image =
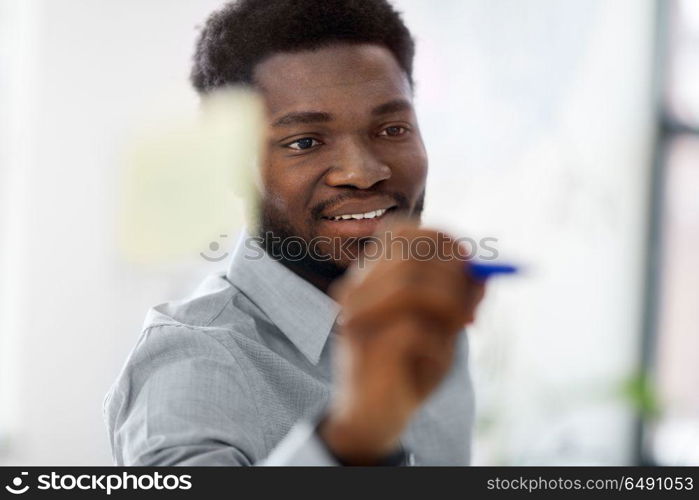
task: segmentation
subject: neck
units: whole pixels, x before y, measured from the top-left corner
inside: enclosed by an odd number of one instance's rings
[[[327,294],[332,283],[337,279],[314,272],[306,266],[295,262],[280,260],[281,263],[290,270],[313,285],[324,293]]]

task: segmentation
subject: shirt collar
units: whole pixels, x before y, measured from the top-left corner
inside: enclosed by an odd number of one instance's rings
[[[258,244],[259,240],[250,236],[247,232],[243,232],[237,244],[227,275],[228,280],[248,296],[313,364],[317,364],[340,309],[339,304],[320,290],[268,255]]]

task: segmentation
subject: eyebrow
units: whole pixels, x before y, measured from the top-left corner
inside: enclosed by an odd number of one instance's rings
[[[301,112],[292,112],[282,116],[271,125],[274,127],[278,127],[298,124],[321,123],[332,121],[332,117],[329,113],[313,111],[305,111]]]
[[[282,116],[271,125],[274,127],[281,127],[300,124],[321,123],[326,123],[333,120],[333,116],[327,112],[313,111],[301,111],[299,112],[291,112]],[[371,112],[372,116],[379,116],[408,110],[412,110],[412,106],[410,102],[404,99],[396,99],[375,107]]]
[[[377,116],[399,112],[404,111],[408,111],[412,110],[412,104],[405,99],[399,98],[380,105],[374,108],[371,113],[373,116]]]

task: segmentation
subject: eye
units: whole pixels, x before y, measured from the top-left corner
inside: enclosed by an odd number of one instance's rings
[[[404,135],[408,130],[406,127],[400,126],[390,126],[383,129],[379,134],[380,136],[397,137]]]
[[[318,140],[311,138],[302,138],[294,141],[285,145],[285,147],[298,151],[310,149],[321,144]]]

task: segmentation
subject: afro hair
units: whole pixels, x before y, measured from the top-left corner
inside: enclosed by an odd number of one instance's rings
[[[190,78],[195,89],[202,94],[223,86],[238,84],[254,85],[254,67],[268,56],[280,52],[292,52],[317,49],[336,43],[369,43],[384,46],[392,53],[412,84],[412,69],[415,47],[414,42],[399,13],[385,0],[239,0],[227,4],[209,17],[197,41]]]

